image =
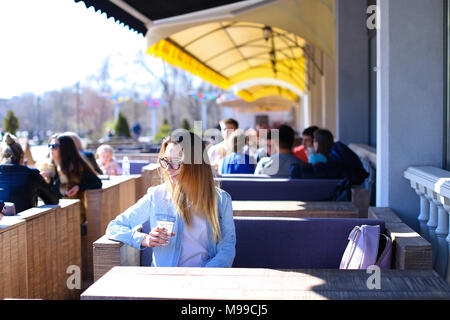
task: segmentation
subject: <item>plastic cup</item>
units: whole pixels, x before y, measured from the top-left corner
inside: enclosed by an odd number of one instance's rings
[[[158,222],[157,220],[157,227],[161,228],[165,228],[166,230],[166,232],[169,237],[168,241],[170,241],[170,239],[173,229],[174,222],[170,221],[163,220],[159,220]]]

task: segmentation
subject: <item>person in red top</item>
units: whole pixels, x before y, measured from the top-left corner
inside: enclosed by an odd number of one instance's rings
[[[303,161],[307,163],[308,163],[308,150],[309,148],[313,148],[313,140],[314,132],[319,129],[317,126],[313,126],[306,128],[302,133],[302,145],[293,148],[292,151],[294,156]]]

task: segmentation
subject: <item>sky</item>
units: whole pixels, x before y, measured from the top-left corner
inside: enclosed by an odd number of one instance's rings
[[[120,24],[91,8],[87,9],[83,2],[76,3],[72,0],[0,0],[0,98],[9,98],[20,95],[25,92],[40,94],[46,91],[57,90],[63,87],[72,86],[79,80],[82,86],[84,80],[98,70],[107,56],[112,55],[121,58],[125,61],[131,61],[138,50],[147,50],[145,38],[141,35]]]

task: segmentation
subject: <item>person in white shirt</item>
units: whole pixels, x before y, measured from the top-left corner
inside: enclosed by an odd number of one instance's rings
[[[221,161],[226,155],[230,154],[230,150],[227,142],[229,137],[234,131],[238,129],[238,122],[231,118],[220,121],[221,133],[224,140],[221,142],[211,146],[208,150],[208,155],[211,165],[217,172],[219,165]]]

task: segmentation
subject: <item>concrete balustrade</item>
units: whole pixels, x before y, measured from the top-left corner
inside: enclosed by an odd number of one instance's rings
[[[409,167],[404,173],[404,177],[410,181],[412,187],[420,198],[420,211],[418,218],[421,234],[431,242],[433,250],[433,266],[436,271],[450,283],[450,267],[449,260],[450,244],[449,225],[450,203],[450,172],[434,167],[424,167]],[[428,227],[428,234],[426,233]]]

